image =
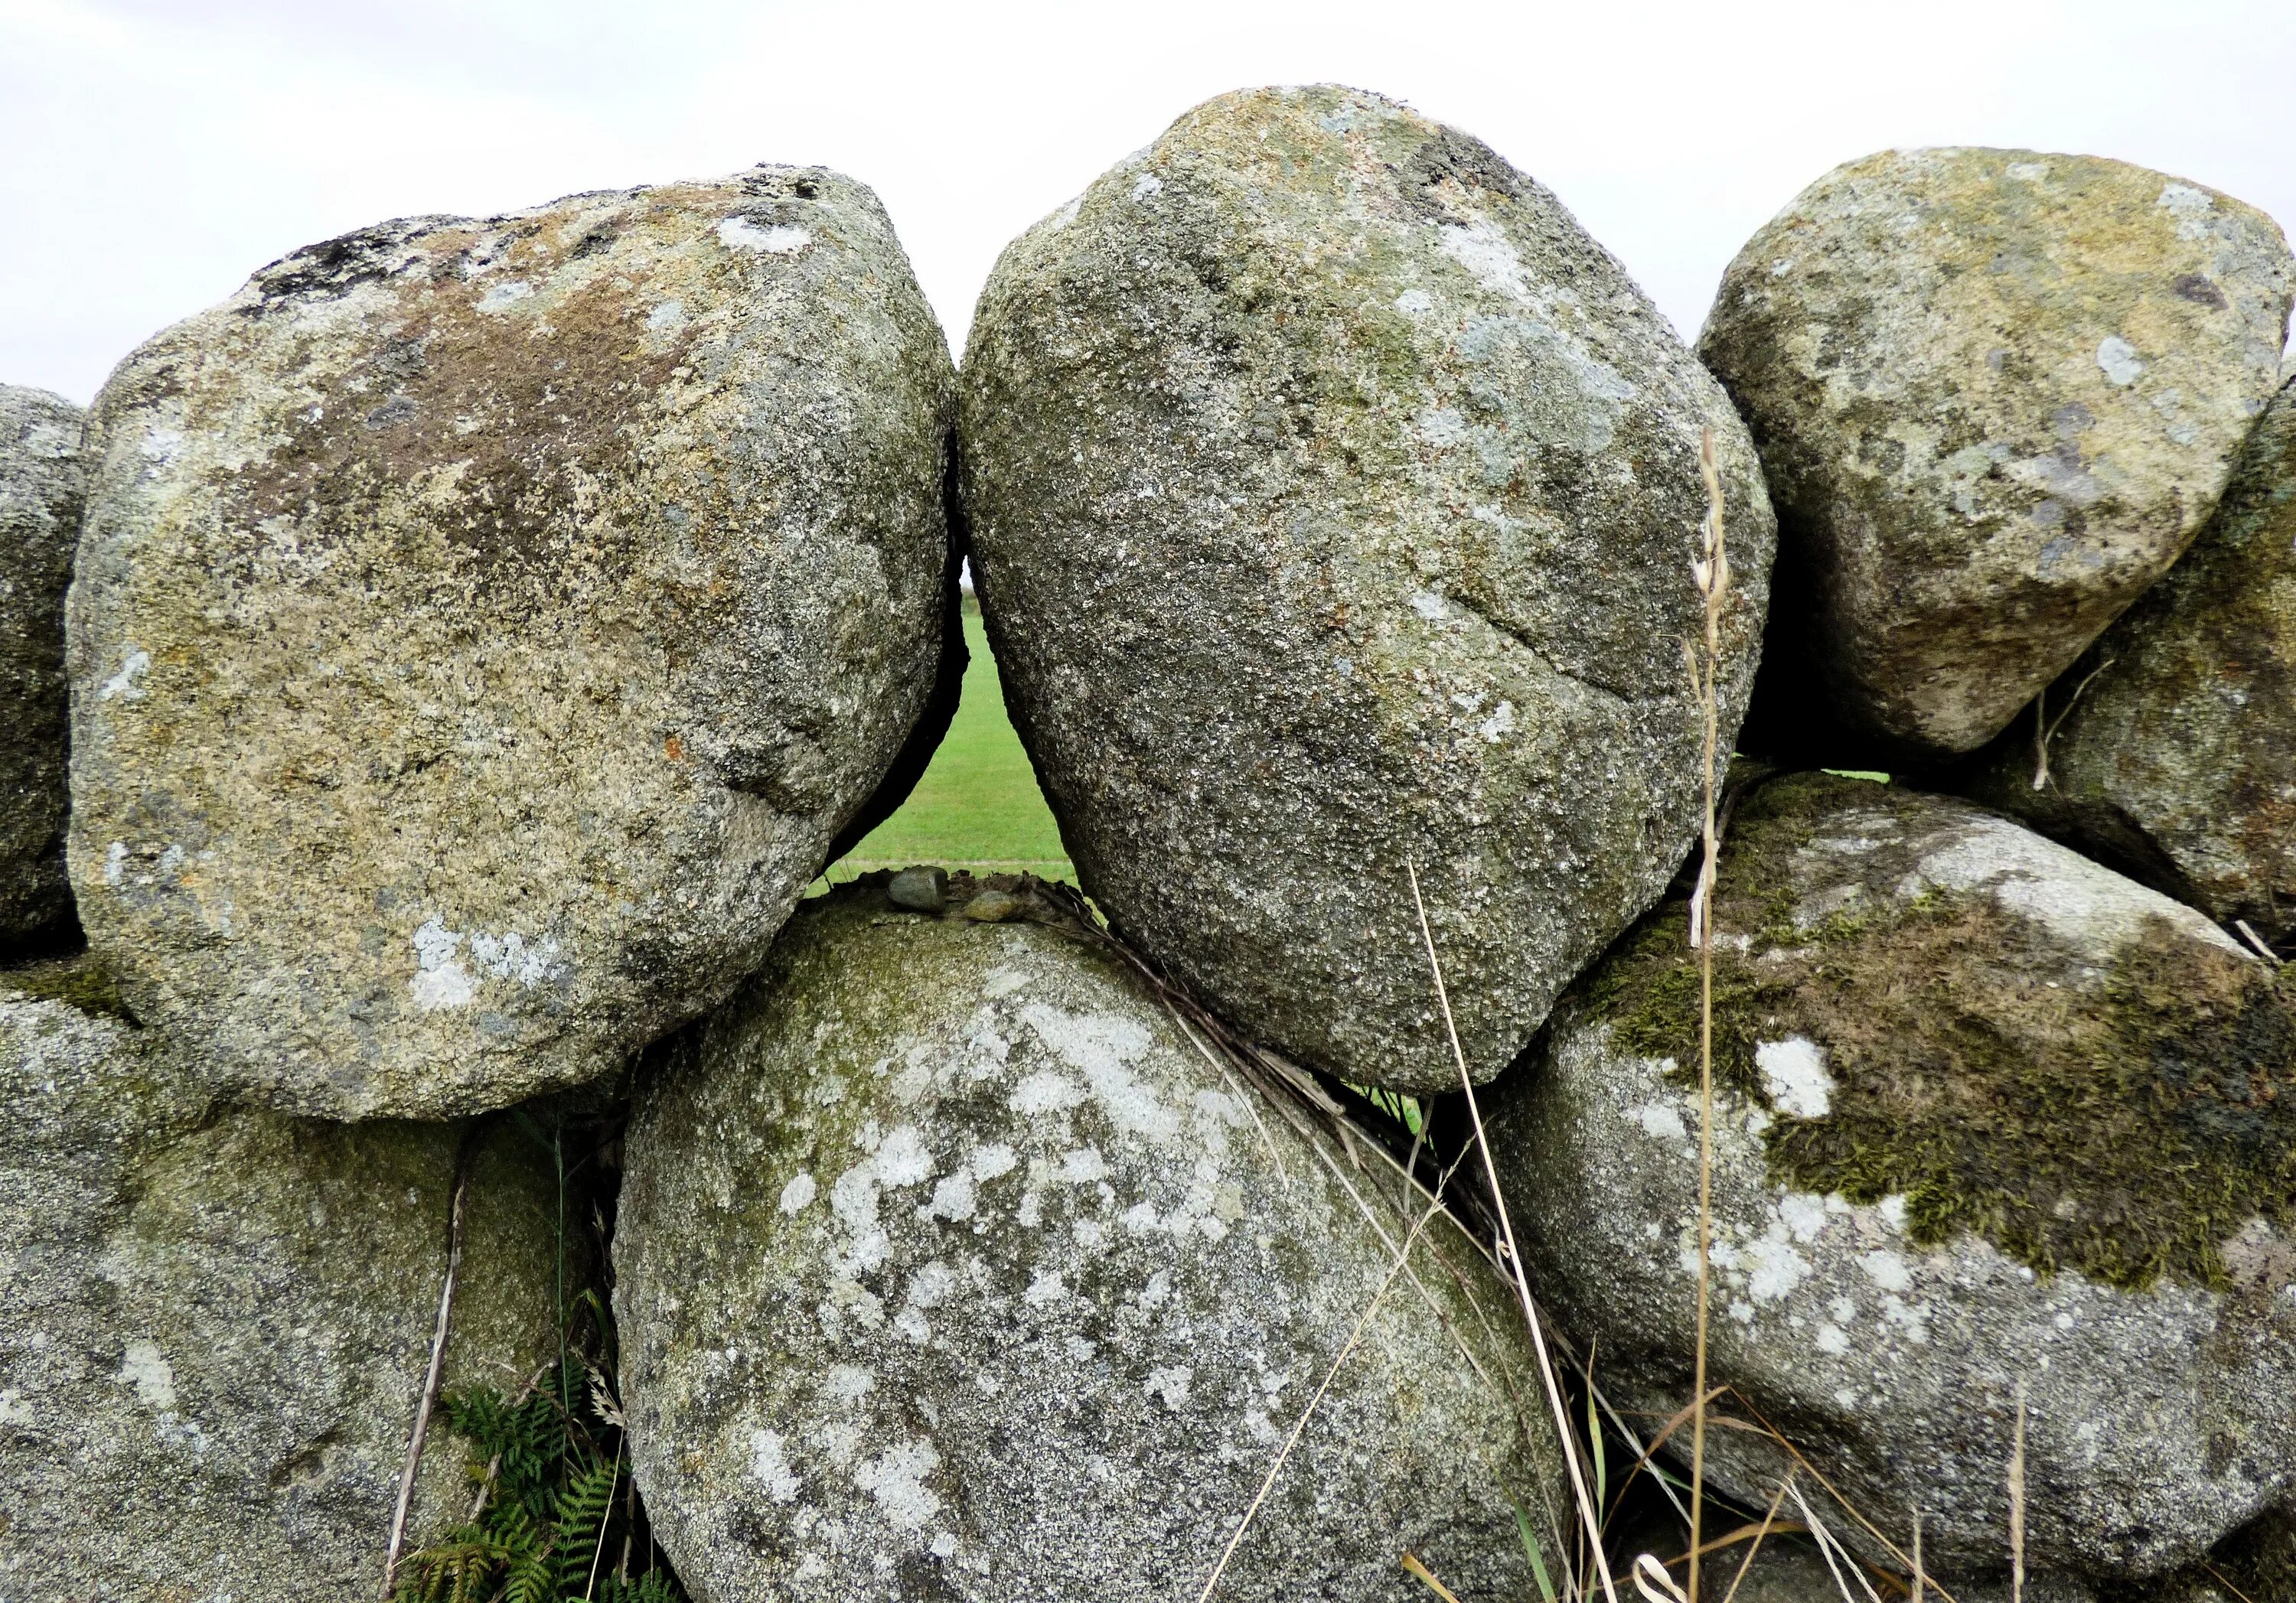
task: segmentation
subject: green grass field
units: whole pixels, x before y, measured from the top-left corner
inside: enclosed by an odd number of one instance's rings
[[[1022,747],[1006,716],[998,673],[983,631],[977,602],[968,596],[964,603],[964,627],[971,656],[958,709],[926,773],[903,806],[828,871],[832,883],[873,869],[931,863],[979,873],[1029,871],[1046,879],[1074,879],[1055,824]]]

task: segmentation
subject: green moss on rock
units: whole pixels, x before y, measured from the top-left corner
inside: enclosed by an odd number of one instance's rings
[[[1839,1192],[1861,1204],[1903,1194],[1915,1240],[1932,1245],[1965,1228],[2038,1271],[2072,1269],[2116,1287],[2140,1288],[2168,1273],[2223,1289],[2233,1281],[2219,1246],[2257,1216],[2284,1227],[2296,1221],[2296,984],[2156,914],[2144,919],[2106,962],[2095,962],[1985,891],[1903,890],[1946,804],[1915,794],[1807,776],[1774,783],[1743,806],[1720,867],[1714,989],[1716,1083],[1771,1110],[1764,1139],[1772,1178],[1802,1191]],[[1700,975],[1679,897],[1647,919],[1580,991],[1626,1051],[1676,1059],[1677,1078],[1696,1081]],[[1796,1036],[1820,1046],[1834,1084],[1824,1116],[1807,1118],[1779,1108],[1756,1059],[1759,1044]],[[1845,803],[1906,826],[1898,838],[1812,847]],[[1857,869],[1849,907],[1804,922],[1815,877],[1832,857]]]
[[[0,991],[12,992],[31,1000],[61,1002],[85,1014],[115,1018],[132,1026],[139,1024],[120,993],[115,974],[93,954],[81,954],[0,973]]]

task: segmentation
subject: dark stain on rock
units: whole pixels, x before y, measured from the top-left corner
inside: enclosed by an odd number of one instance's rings
[[[400,273],[399,306],[370,316],[378,326],[402,317],[402,329],[344,372],[325,381],[284,444],[231,487],[234,516],[249,528],[282,517],[294,520],[305,548],[371,539],[373,528],[394,521],[428,525],[483,568],[541,562],[570,543],[590,486],[627,476],[652,395],[683,357],[683,341],[648,345],[625,291],[603,282],[564,295],[540,320],[518,309],[480,310],[489,286],[545,282],[562,263],[612,249],[619,235],[610,224],[592,227],[562,255],[537,244],[537,231],[475,241],[463,230],[445,229],[406,246],[407,256],[439,269],[428,274]],[[258,280],[266,300],[333,292],[373,277],[406,241],[356,235],[306,253],[314,262],[284,276]],[[419,510],[408,504],[449,473],[455,477],[451,496]],[[478,282],[465,282],[458,267],[482,256],[491,264]]]
[[[285,299],[337,298],[362,283],[380,281],[422,259],[422,248],[412,242],[417,235],[450,220],[427,217],[390,220],[299,249],[258,271],[250,282],[262,292],[260,300],[251,300],[241,308],[242,315],[254,318],[266,310],[270,303]]]
[[[2219,309],[2227,308],[2228,302],[2219,288],[2202,274],[2190,273],[2179,276],[2173,281],[2172,289],[2176,295],[2185,300]]]

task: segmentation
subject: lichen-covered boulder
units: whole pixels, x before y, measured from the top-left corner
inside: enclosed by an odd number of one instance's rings
[[[2185,1563],[2296,1489],[2296,991],[2197,913],[1988,811],[1893,787],[1812,775],[1769,783],[1734,810],[1718,891],[1712,1370],[1903,1547],[1919,1508],[1931,1566],[1974,1581],[2008,1568],[2007,1475],[2021,1387],[2027,1404],[2028,1553],[2035,1570],[2095,1583],[2147,1577]],[[1492,1131],[1509,1199],[1539,1288],[1563,1324],[1600,1346],[1605,1386],[1618,1407],[1669,1414],[1691,1395],[1696,1273],[1699,980],[1679,901],[1667,904],[1567,996]],[[1708,1465],[1723,1489],[1765,1507],[1790,1460],[1759,1432],[1710,1433]]]
[[[1536,1596],[1511,1499],[1557,1553],[1570,1512],[1527,1335],[1488,1264],[1441,1220],[1419,1238],[1409,1272],[1379,1291],[1414,1216],[1380,1172],[1329,1167],[1280,1114],[1223,1076],[1129,972],[1076,929],[898,912],[880,886],[855,886],[800,907],[755,986],[661,1055],[631,1125],[614,1254],[633,1470],[663,1549],[701,1603],[779,1599],[1094,1599],[1096,1603],[1194,1596],[1358,1319],[1378,1301],[1362,1341],[1316,1410],[1219,1587],[1223,1599],[1423,1598],[1397,1558],[1412,1550],[1463,1599]]]
[[[1783,560],[1749,740],[1835,762],[1860,744],[1891,762],[1972,751],[1997,733],[2178,557],[2215,503],[2243,440],[2276,381],[2292,291],[2289,249],[2270,218],[2229,197],[2147,169],[2095,158],[2004,150],[1948,149],[1887,151],[1839,168],[1806,190],[1745,244],[1726,274],[1698,349],[1751,423],[1778,511]]]
[[[0,975],[0,1594],[17,1603],[81,1603],[89,1599],[277,1598],[368,1603],[380,1595],[386,1542],[429,1353],[448,1247],[448,1209],[463,1128],[388,1123],[343,1125],[217,1108],[200,1076],[186,1074],[119,1016],[107,978],[84,961]],[[556,1348],[553,1275],[557,1265],[554,1181],[529,1139],[504,1125],[476,1155],[465,1207],[465,1247],[445,1374],[449,1388],[480,1378],[512,1391]],[[470,1482],[439,1423],[419,1480],[409,1547],[435,1536],[468,1513]]]
[[[1702,429],[1718,438],[1736,586],[1725,632],[1725,739],[1742,710],[1760,628],[1775,529],[1751,446],[1726,399],[1623,271],[1545,190],[1478,142],[1374,95],[1326,86],[1238,93],[1207,102],[1007,248],[980,301],[962,380],[963,478],[980,593],[1012,709],[1085,886],[1127,937],[1257,1037],[1357,1081],[1426,1090],[1456,1085],[1406,876],[1416,863],[1473,1075],[1495,1075],[1528,1042],[1561,986],[1659,896],[1688,846],[1696,810],[1700,717],[1688,691],[1681,641],[1702,626],[1690,570],[1706,505],[1698,462]]]
[[[46,391],[0,384],[0,705],[11,708],[5,737],[0,737],[0,950],[21,943],[65,920],[71,904],[64,864],[67,727],[62,618],[85,481],[79,454],[81,409]]]
[[[1975,779],[1972,793],[2099,855],[2227,923],[2243,919],[2268,940],[2296,933],[2296,380],[2277,394],[2252,435],[2214,519],[2169,576],[2129,609],[2005,737]]]
[[[864,187],[820,168],[761,168],[729,180],[579,196],[503,218],[403,220],[300,251],[258,273],[234,299],[155,338],[119,369],[91,413],[89,505],[68,619],[74,704],[72,873],[88,936],[142,1016],[183,1037],[225,1083],[285,1110],[340,1117],[463,1114],[584,1081],[731,993],[901,755],[938,677],[954,579],[942,497],[951,376],[946,347],[881,207]]]

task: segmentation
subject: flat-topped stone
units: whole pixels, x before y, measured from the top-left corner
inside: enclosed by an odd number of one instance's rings
[[[1930,1564],[1951,1586],[2008,1581],[2008,1468],[2022,1399],[2030,1566],[2103,1596],[2197,1560],[2234,1529],[2296,1496],[2296,989],[2192,910],[1979,807],[1892,786],[1808,775],[1771,781],[1734,810],[1717,895],[1712,1379],[1763,1417],[1905,1551],[1919,1508]],[[1493,1123],[1493,1140],[1534,1281],[1563,1327],[1601,1348],[1606,1392],[1620,1409],[1665,1419],[1691,1396],[1697,1268],[1700,976],[1675,899],[1576,986]],[[1759,1430],[1710,1433],[1709,1475],[1729,1496],[1765,1508],[1792,1460]],[[1881,1557],[1849,1521],[1841,1533]]]

